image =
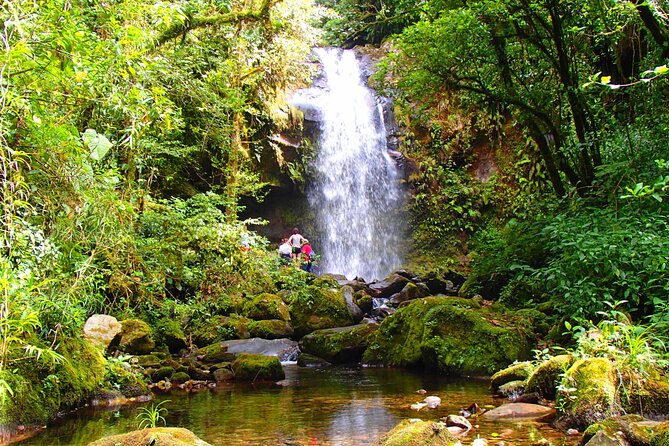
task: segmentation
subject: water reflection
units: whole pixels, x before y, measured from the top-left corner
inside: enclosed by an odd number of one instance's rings
[[[473,380],[454,380],[439,376],[422,375],[399,370],[347,368],[317,369],[303,369],[296,366],[285,366],[287,379],[281,384],[227,384],[216,389],[190,394],[179,392],[157,396],[157,400],[170,400],[165,406],[169,411],[166,417],[168,426],[187,428],[213,445],[298,445],[347,446],[372,444],[401,420],[407,418],[435,419],[453,413],[475,401],[480,405],[500,404],[489,395],[486,382]],[[87,409],[79,411],[36,437],[19,444],[24,445],[84,445],[103,436],[131,431],[137,428],[140,405],[113,410]],[[462,442],[467,445],[479,435],[483,438],[496,439],[501,438],[516,445],[528,444],[541,438],[548,438],[555,446],[566,441],[565,437],[546,424],[489,423],[479,422],[479,428]],[[408,407],[426,397],[415,393],[419,388],[442,398],[442,405],[435,410],[415,412]]]

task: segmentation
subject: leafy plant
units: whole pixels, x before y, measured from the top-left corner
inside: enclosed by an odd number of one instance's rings
[[[135,417],[139,420],[139,429],[155,428],[160,424],[166,425],[166,420],[163,415],[167,415],[168,409],[162,406],[171,400],[164,400],[156,404],[153,404],[149,407],[143,407],[139,414]]]

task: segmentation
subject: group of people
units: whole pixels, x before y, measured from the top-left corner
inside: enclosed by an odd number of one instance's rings
[[[291,262],[298,264],[304,271],[311,272],[313,261],[313,251],[309,243],[309,241],[300,234],[298,228],[294,228],[290,237],[288,238],[283,238],[278,249],[279,255],[283,262],[287,264]]]

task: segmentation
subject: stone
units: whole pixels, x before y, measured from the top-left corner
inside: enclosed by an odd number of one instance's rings
[[[378,330],[369,337],[368,346],[363,355],[362,362],[367,365],[381,365],[407,367],[421,367],[442,373],[461,374],[492,374],[514,361],[529,358],[534,344],[533,323],[531,319],[516,317],[514,313],[499,305],[483,308],[474,300],[454,297],[434,296],[412,301],[384,319]]]
[[[575,359],[572,355],[558,355],[550,358],[537,366],[527,379],[526,392],[536,392],[548,400],[555,400],[557,388],[560,384],[566,370],[572,365]]]
[[[199,438],[189,430],[181,428],[163,427],[150,428],[134,431],[124,434],[116,435],[103,438],[88,444],[89,446],[144,445],[177,446],[211,446],[210,444]]]
[[[345,301],[353,322],[355,324],[359,323],[363,318],[364,314],[360,307],[356,303],[354,297],[354,289],[350,286],[346,285],[341,288],[341,292]]]
[[[301,337],[316,330],[354,325],[343,295],[338,288],[320,288],[311,284],[299,293],[294,292],[287,295],[291,317],[291,322],[297,338]]]
[[[88,318],[84,325],[83,331],[85,336],[91,343],[104,350],[108,348],[112,342],[121,332],[122,326],[115,317],[102,314],[95,314]]]
[[[536,404],[520,403],[508,403],[485,412],[482,416],[486,419],[494,421],[514,421],[523,420],[546,421],[554,416],[556,412],[554,408],[549,407]]]
[[[401,422],[393,429],[379,440],[378,444],[382,446],[447,446],[455,443],[457,439],[448,429],[444,423],[431,421],[424,421],[416,419],[409,419]]]
[[[225,316],[217,315],[202,323],[193,331],[192,336],[193,343],[199,347],[207,346],[218,341],[224,341],[234,339],[247,339],[250,337],[249,326],[251,320],[245,317],[237,315]]]
[[[216,382],[229,381],[234,379],[234,373],[230,370],[225,368],[221,368],[216,370],[213,372],[213,377]]]
[[[280,320],[286,322],[290,322],[291,319],[288,307],[279,296],[269,293],[263,293],[246,302],[243,307],[243,315],[251,319],[258,320]]]
[[[598,432],[584,445],[589,446],[630,446],[630,444],[624,437],[621,433],[610,436],[604,430]]]
[[[523,394],[526,386],[526,381],[517,380],[515,381],[508,382],[499,387],[498,392],[503,396],[515,400]]]
[[[610,438],[616,437],[619,433],[623,434],[626,440],[635,445],[647,445],[651,443],[651,438],[654,430],[661,423],[654,421],[646,420],[643,416],[634,414],[611,417],[597,423],[591,425],[583,432],[582,444],[586,444],[598,433],[602,431]]]
[[[285,373],[277,356],[267,356],[259,354],[241,353],[232,364],[232,369],[237,380],[264,381],[278,381],[285,378]]]
[[[516,363],[494,374],[491,378],[491,390],[496,393],[502,385],[514,381],[525,381],[531,374],[534,368],[531,362],[527,361],[524,362]]]
[[[468,419],[462,416],[458,415],[449,415],[443,419],[447,426],[454,426],[459,427],[463,429],[468,430],[472,429],[472,426]]]
[[[228,361],[234,361],[238,355],[228,352],[228,345],[224,342],[218,342],[197,350],[194,354],[200,361],[214,363]]]
[[[388,298],[394,294],[397,293],[403,289],[409,281],[406,277],[396,273],[393,273],[384,280],[379,282],[374,282],[369,285],[368,292],[372,297],[383,298]]]
[[[301,367],[327,367],[332,365],[330,363],[324,359],[320,358],[316,356],[304,353],[301,353],[298,358],[297,365]]]
[[[429,288],[425,284],[421,283],[415,284],[409,281],[401,291],[390,296],[389,301],[392,305],[396,306],[404,302],[421,298],[429,296],[431,294]]]
[[[156,339],[162,344],[168,347],[169,351],[174,354],[187,347],[187,338],[182,327],[178,321],[168,318],[162,318],[155,324],[156,332]]]
[[[142,355],[152,352],[155,347],[155,343],[152,337],[151,329],[147,323],[138,319],[129,319],[121,322],[122,328],[120,342],[118,348],[122,351],[129,354]]]
[[[620,408],[617,402],[617,394],[618,382],[615,366],[609,359],[597,357],[577,360],[566,372],[562,381],[563,389],[558,396],[562,408],[560,419],[560,423],[570,427],[585,429],[589,425],[620,414]]]
[[[329,362],[334,364],[347,363],[355,363],[359,362],[367,346],[367,340],[371,334],[377,331],[379,327],[378,324],[371,323],[346,327],[342,327],[320,330],[315,331],[303,337],[300,341],[300,350],[304,353],[310,354],[324,359]]]
[[[251,337],[254,337],[266,339],[278,339],[291,337],[294,333],[292,326],[288,322],[281,320],[261,320],[259,321],[251,321],[248,326],[249,332]]]

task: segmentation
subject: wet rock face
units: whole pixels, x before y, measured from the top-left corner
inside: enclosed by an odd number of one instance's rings
[[[550,419],[555,416],[555,409],[553,408],[536,404],[520,403],[510,403],[495,408],[484,413],[483,418],[496,421],[504,420],[511,421],[526,421],[530,420],[541,421],[545,421]]]

